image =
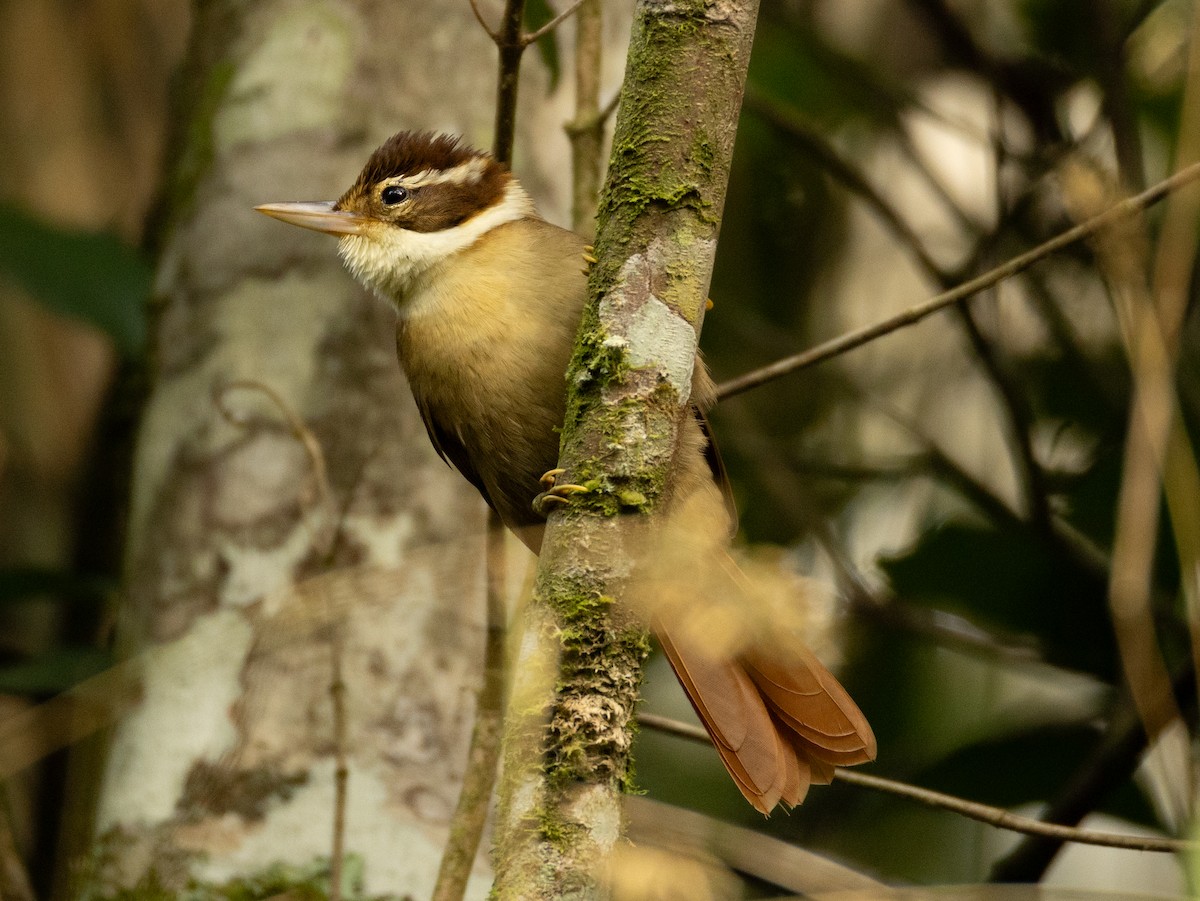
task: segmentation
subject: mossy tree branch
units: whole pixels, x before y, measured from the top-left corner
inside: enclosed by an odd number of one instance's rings
[[[589,279],[590,298],[568,375],[568,400],[560,456],[566,478],[591,490],[551,517],[545,539],[507,726],[496,861],[496,895],[503,898],[603,897],[603,863],[621,835],[620,795],[630,782],[631,721],[648,644],[643,626],[618,604],[642,527],[667,493],[681,412],[687,410],[696,345],[705,305],[757,10],[757,0],[639,0],[608,175],[599,213],[596,262]]]

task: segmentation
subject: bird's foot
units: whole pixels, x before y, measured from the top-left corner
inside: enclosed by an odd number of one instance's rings
[[[582,258],[584,262],[582,273],[586,276],[590,275],[591,268],[598,260],[594,255],[594,246],[590,245],[586,245],[582,254]]]
[[[555,505],[568,503],[570,495],[583,493],[587,493],[591,490],[585,486],[576,484],[557,484],[557,477],[566,471],[561,468],[556,468],[545,473],[540,480],[543,489],[534,499],[532,505],[534,511],[543,518],[547,517]]]

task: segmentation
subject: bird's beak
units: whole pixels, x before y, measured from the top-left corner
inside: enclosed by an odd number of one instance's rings
[[[255,210],[273,218],[301,227],[337,236],[362,234],[371,220],[367,217],[346,211],[333,209],[334,202],[281,202],[256,206]]]

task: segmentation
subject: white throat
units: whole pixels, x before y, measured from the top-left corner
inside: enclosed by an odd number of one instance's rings
[[[532,200],[514,178],[509,183],[500,202],[453,227],[435,232],[419,232],[383,225],[365,234],[344,236],[339,241],[339,254],[347,268],[357,280],[374,290],[394,305],[403,318],[418,313],[417,283],[429,269],[472,245],[484,234],[499,225],[537,215]]]

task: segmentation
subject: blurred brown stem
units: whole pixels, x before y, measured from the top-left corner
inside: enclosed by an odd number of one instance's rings
[[[432,897],[433,901],[460,901],[464,895],[486,821],[499,758],[507,677],[506,657],[507,613],[504,599],[507,576],[504,527],[496,513],[489,509],[487,520],[487,614],[483,684],[476,701],[475,719],[463,783]]]
[[[521,25],[524,13],[525,0],[507,0],[499,32],[494,36],[499,55],[499,64],[493,154],[497,160],[506,164],[511,162],[515,131],[516,106],[518,94],[520,61],[527,44],[521,40]]]
[[[1186,444],[1175,396],[1175,368],[1179,353],[1182,327],[1187,311],[1196,252],[1196,217],[1200,210],[1200,196],[1194,188],[1174,195],[1167,206],[1154,260],[1153,278],[1148,288],[1140,251],[1147,246],[1139,224],[1104,232],[1099,239],[1099,257],[1110,283],[1131,369],[1133,388],[1114,535],[1109,597],[1123,669],[1147,732],[1152,738],[1179,716],[1153,622],[1152,599],[1156,544],[1163,491],[1173,514],[1182,573],[1194,570],[1200,551],[1195,545],[1195,525],[1185,522],[1200,506],[1194,460]],[[1177,154],[1182,165],[1200,158],[1200,119],[1195,108],[1200,97],[1200,9],[1195,11]],[[1193,596],[1194,579],[1185,574],[1184,594]],[[1199,628],[1192,617],[1193,655],[1200,654],[1194,641]]]
[[[576,106],[574,120],[566,126],[572,150],[572,227],[577,233],[590,237],[594,232],[594,224],[603,166],[602,151],[604,120],[600,113],[599,105],[602,53],[602,8],[599,0],[584,0],[579,6],[575,59]]]
[[[334,740],[334,804],[329,901],[341,901],[345,838],[346,804],[349,770],[346,756],[347,728],[345,703],[346,687],[343,676],[344,634],[341,619],[335,619],[331,624],[331,680],[329,690],[332,705]]]

